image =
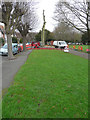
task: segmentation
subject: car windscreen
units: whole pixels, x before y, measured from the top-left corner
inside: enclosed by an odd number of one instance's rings
[[[66,44],[66,42],[59,42],[62,44]]]
[[[12,45],[13,48],[17,48],[19,46],[15,45]]]
[[[1,48],[7,49],[7,45],[5,45]]]

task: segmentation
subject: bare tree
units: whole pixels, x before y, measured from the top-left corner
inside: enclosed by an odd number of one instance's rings
[[[68,25],[63,21],[62,22],[58,24],[55,28],[54,33],[56,39],[58,40],[62,39],[60,40],[71,40],[73,38],[70,37],[73,31],[73,28]]]
[[[17,28],[20,33],[21,33],[23,40],[23,51],[26,51],[26,37],[29,32],[36,27],[36,25],[37,21],[36,16],[33,5],[33,1],[32,0],[28,2],[21,3],[20,7],[25,11],[27,12],[23,15],[23,16],[19,18],[19,22],[16,22],[20,24],[17,24]]]
[[[36,37],[37,32],[29,32],[26,37],[28,43],[29,41],[30,43],[34,41],[35,39],[35,35]]]
[[[68,42],[74,42],[79,41],[79,43],[81,39],[81,35],[80,31],[79,33],[72,27],[67,24],[63,21],[59,23],[55,28],[53,32],[56,40],[64,40]]]
[[[80,2],[76,1],[78,0],[72,0],[74,1],[67,2],[63,2],[59,1],[56,6],[55,17],[54,19],[59,22],[63,19],[63,21],[64,21],[68,24],[72,26],[76,29],[83,33],[85,33],[87,30],[88,34],[88,39],[90,43],[90,38],[89,34],[90,30],[89,26],[90,18],[89,20],[90,16],[90,3],[85,0],[84,0]]]
[[[11,27],[11,16],[13,8],[13,3],[9,2],[6,2],[2,3],[2,20],[5,25],[5,28],[7,36],[8,50],[8,55],[9,59],[12,59],[13,57],[12,51],[12,47],[11,34],[10,25]]]
[[[12,49],[12,40],[11,36],[14,32],[15,30],[16,24],[18,21],[19,17],[20,17],[25,13],[20,9],[18,9],[18,12],[16,8],[17,8],[17,4],[13,2],[3,2],[2,5],[2,21],[5,25],[5,29],[7,37],[8,49],[8,58],[11,59],[16,58],[13,56]]]

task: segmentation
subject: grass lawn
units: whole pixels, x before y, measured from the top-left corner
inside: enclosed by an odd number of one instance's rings
[[[2,100],[0,98],[0,120],[1,120],[2,116]]]
[[[13,85],[9,87],[7,94],[3,97],[2,106],[2,114],[3,118],[87,118],[88,116],[88,60],[74,55],[57,50],[34,50],[29,56],[26,62],[21,68],[14,78],[15,80],[14,84]]]
[[[86,52],[86,49],[90,49],[90,45],[69,45],[69,48],[73,48],[73,46],[76,46],[76,49],[78,49],[78,46],[82,46],[83,48],[82,52]]]

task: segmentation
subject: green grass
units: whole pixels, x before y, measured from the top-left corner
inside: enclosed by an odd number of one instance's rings
[[[90,49],[90,45],[69,45],[69,48],[73,48],[73,46],[76,46],[76,49],[78,49],[78,46],[82,46],[83,48],[82,52],[86,52],[86,49]],[[79,49],[79,51],[80,51],[80,50]]]
[[[9,88],[7,94],[3,97],[2,106],[2,114],[3,118],[87,118],[88,116],[88,60],[80,57],[79,56],[75,56],[69,53],[65,53],[61,51],[57,50],[34,50],[29,56],[26,62],[21,68],[14,78],[15,80],[14,84]]]
[[[2,119],[2,100],[0,98],[0,120]]]

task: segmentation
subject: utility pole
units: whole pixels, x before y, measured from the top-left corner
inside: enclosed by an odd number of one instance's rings
[[[45,44],[45,27],[46,21],[45,20],[44,9],[43,11],[43,25],[41,35],[42,46],[46,45]]]

